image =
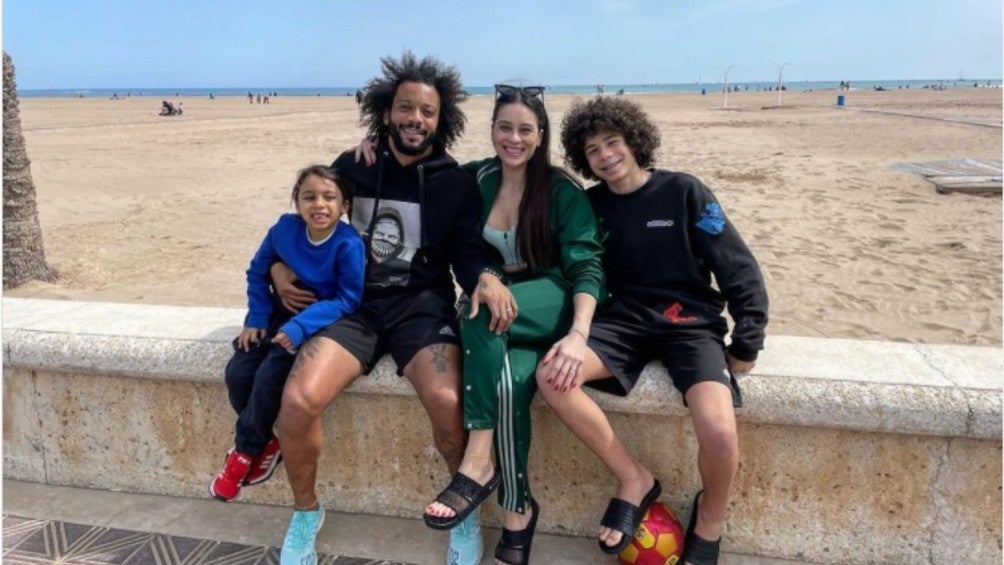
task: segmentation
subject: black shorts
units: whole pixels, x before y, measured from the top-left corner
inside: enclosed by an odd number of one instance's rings
[[[614,377],[590,382],[586,386],[624,397],[632,390],[645,366],[657,358],[667,369],[675,387],[685,396],[690,387],[699,382],[710,381],[721,382],[730,388],[735,408],[742,405],[741,391],[736,380],[728,368],[725,355],[725,346],[720,323],[682,328],[671,323],[658,312],[635,302],[612,298],[593,319],[588,344]]]
[[[316,335],[332,339],[347,350],[361,362],[365,373],[369,373],[384,353],[389,352],[396,363],[398,376],[418,351],[433,344],[460,344],[456,310],[453,299],[432,291],[422,291],[418,293],[364,301],[358,311],[319,331]]]

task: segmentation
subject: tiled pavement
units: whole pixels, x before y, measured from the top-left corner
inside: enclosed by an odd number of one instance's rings
[[[231,565],[278,563],[276,546],[280,545],[291,514],[288,507],[241,503],[223,504],[208,497],[199,499],[76,488],[3,479],[3,563],[22,565],[66,564],[95,565],[113,564],[196,565],[210,564]],[[317,547],[322,565],[443,565],[449,533],[429,530],[421,520],[328,511],[323,529],[318,534]],[[537,565],[613,565],[617,561],[598,552],[594,538],[540,534],[534,539],[533,562]],[[808,563],[725,553],[719,561],[720,565],[804,565]],[[485,528],[486,554],[480,565],[491,565],[491,549],[500,534],[497,529]]]
[[[187,537],[135,531],[99,526],[92,526],[54,520],[25,518],[6,514],[3,518],[3,562],[9,565],[33,565],[55,563],[70,565],[140,564],[175,565],[265,565],[278,563],[278,549]],[[320,554],[318,565],[402,565],[397,562]]]

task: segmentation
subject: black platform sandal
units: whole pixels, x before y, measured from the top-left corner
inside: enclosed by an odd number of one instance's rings
[[[424,512],[423,519],[428,527],[438,530],[448,530],[453,528],[469,516],[499,485],[501,481],[501,474],[496,470],[492,478],[485,485],[481,485],[469,477],[459,472],[455,473],[448,487],[438,494],[435,501],[440,503],[455,511],[455,515],[451,517],[437,517]]]
[[[699,506],[699,499],[703,489],[695,495],[689,524],[685,533],[684,550],[680,559],[681,564],[689,563],[693,565],[717,565],[720,551],[721,538],[714,541],[705,540],[696,534],[695,530]]]
[[[540,510],[536,500],[531,500],[531,506],[533,514],[526,528],[519,531],[514,531],[503,528],[501,537],[495,549],[494,555],[495,559],[502,561],[511,565],[528,565],[532,543]]]
[[[620,498],[611,498],[607,508],[601,520],[601,525],[622,533],[622,537],[619,543],[613,546],[606,545],[602,540],[597,540],[601,551],[607,554],[618,554],[630,544],[646,511],[658,498],[662,494],[661,484],[656,478],[652,487],[644,497],[639,507]]]

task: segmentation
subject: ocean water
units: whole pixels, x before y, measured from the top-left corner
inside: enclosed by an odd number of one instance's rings
[[[359,87],[355,86],[347,87],[320,87],[204,88],[200,87],[184,88],[139,88],[133,87],[111,88],[25,89],[18,92],[19,96],[25,98],[70,97],[87,97],[108,98],[114,95],[121,97],[141,96],[155,98],[186,97],[229,96],[242,96],[275,93],[280,96],[353,96]],[[574,94],[589,95],[597,93],[601,85],[605,94],[614,94],[621,90],[628,94],[694,92],[717,92],[723,90],[724,83],[700,83],[572,85],[546,85],[545,94]],[[850,80],[851,90],[869,90],[880,88],[891,90],[903,88],[972,88],[975,83],[981,87],[1001,87],[1002,79],[965,79],[961,80],[927,79],[912,80]],[[837,90],[839,81],[786,81],[784,85],[788,91],[827,90]],[[737,87],[740,91],[769,90],[776,86],[776,82],[729,83],[730,88]],[[467,91],[472,95],[491,95],[494,91],[494,86],[467,86]]]

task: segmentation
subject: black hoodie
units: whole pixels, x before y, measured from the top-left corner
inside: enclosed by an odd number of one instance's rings
[[[343,153],[331,165],[354,184],[355,190],[351,212],[352,225],[362,234],[367,246],[367,263],[364,300],[387,297],[431,289],[446,296],[455,296],[450,270],[451,264],[458,283],[468,295],[472,292],[482,269],[486,266],[482,253],[480,228],[481,216],[481,200],[475,178],[465,171],[439,146],[431,155],[407,166],[401,166],[383,138],[377,148],[377,164],[373,166],[357,163],[352,152]]]

